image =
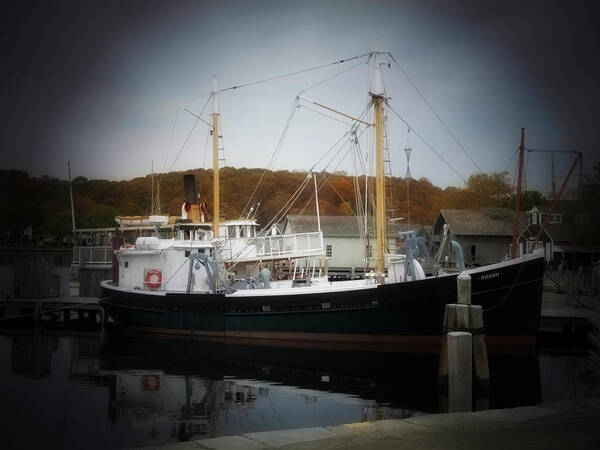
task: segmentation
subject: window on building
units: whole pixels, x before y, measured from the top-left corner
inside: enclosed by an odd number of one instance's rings
[[[529,213],[529,224],[532,225],[537,225],[538,221],[538,214],[536,213]]]
[[[583,215],[579,214],[575,216],[575,220],[577,224],[588,224],[589,222],[589,216],[587,215]]]
[[[326,247],[326,257],[332,257],[332,246],[331,244],[327,244]]]
[[[372,247],[369,243],[369,246],[368,244],[366,250],[367,252],[367,256],[368,258],[372,258]]]
[[[472,244],[470,247],[470,255],[473,257],[477,256],[476,255],[476,245]]]
[[[562,216],[559,214],[552,214],[550,218],[549,223],[558,223],[556,224],[562,223]]]

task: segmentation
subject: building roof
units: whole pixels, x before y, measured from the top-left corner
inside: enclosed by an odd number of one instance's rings
[[[556,214],[582,214],[597,215],[596,212],[591,210],[590,206],[585,204],[581,201],[577,200],[560,200],[557,205],[553,213]],[[549,201],[545,203],[533,207],[543,214],[547,214],[550,210],[553,202]]]
[[[595,245],[595,247],[600,247],[600,237],[597,229],[597,225],[593,224],[567,224],[563,223],[559,224],[548,223],[546,226],[546,231],[555,243],[570,243],[584,246],[587,245]]]
[[[360,235],[359,228],[359,220],[361,225],[361,230],[364,219],[355,216],[327,215],[320,216],[321,228],[324,236],[331,237],[357,237]],[[298,233],[313,232],[317,230],[317,218],[313,215],[287,215],[286,222],[293,233]],[[387,227],[387,234],[389,238],[394,237],[399,231],[416,230],[420,230],[424,227],[418,223],[410,226],[405,224],[389,223]],[[368,223],[369,228],[374,231],[374,222],[373,218],[369,218]]]
[[[452,234],[457,235],[474,235],[497,236],[512,236],[513,232],[513,228],[514,212],[508,209],[503,209],[499,208],[495,209],[491,209],[479,210],[445,209],[440,210],[440,214],[448,225]],[[526,214],[521,213],[521,225],[518,230],[521,231],[527,224]]]

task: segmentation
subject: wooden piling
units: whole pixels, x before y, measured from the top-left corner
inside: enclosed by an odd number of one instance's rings
[[[470,308],[471,322],[471,326],[473,330],[473,353],[475,364],[475,371],[478,385],[482,387],[488,387],[490,382],[490,375],[489,370],[487,349],[484,332],[483,310],[481,305],[472,305]]]
[[[448,371],[449,393],[449,412],[466,412],[472,410],[472,337],[471,333],[465,332],[450,332],[448,335]]]
[[[448,304],[445,309],[441,350],[438,371],[438,383],[444,385],[448,383],[449,373],[449,358],[450,348],[448,342],[448,332],[469,332],[472,336],[471,341],[472,357],[475,361],[476,376],[480,387],[488,387],[490,378],[487,351],[484,332],[483,310],[480,305],[471,305],[471,277],[467,274],[460,274],[457,278],[457,304]]]
[[[471,305],[471,291],[472,293],[471,284],[471,277],[469,274],[461,273],[457,278],[457,293],[458,297],[457,302],[460,304],[464,304]]]

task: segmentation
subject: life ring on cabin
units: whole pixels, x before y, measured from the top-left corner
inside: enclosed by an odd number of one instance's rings
[[[155,290],[159,289],[162,285],[162,272],[157,269],[149,269],[146,273],[144,280],[146,287],[151,290]]]

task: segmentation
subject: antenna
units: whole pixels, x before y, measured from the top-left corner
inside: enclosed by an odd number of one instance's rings
[[[404,150],[406,155],[407,162],[407,166],[405,178],[406,178],[407,200],[407,224],[410,225],[410,181],[411,177],[410,166],[410,159],[412,148],[407,146]],[[408,144],[408,137],[407,142]]]

